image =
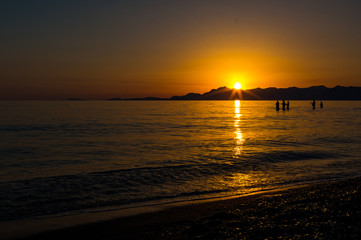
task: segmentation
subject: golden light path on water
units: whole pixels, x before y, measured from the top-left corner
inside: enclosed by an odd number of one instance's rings
[[[243,134],[241,130],[240,124],[241,120],[241,105],[240,100],[235,100],[235,110],[234,119],[235,135],[236,143],[234,155],[236,157],[240,156],[242,153],[242,146],[244,142]]]
[[[229,187],[229,188],[234,189],[236,194],[244,194],[261,190],[263,188],[256,186],[259,184],[264,183],[269,181],[268,177],[264,173],[256,171],[254,171],[247,173],[235,173],[222,179],[221,182]],[[241,111],[241,100],[235,100],[234,105],[234,137],[235,141],[234,154],[233,158],[241,158],[243,150],[243,146],[245,139],[241,127],[242,116]]]

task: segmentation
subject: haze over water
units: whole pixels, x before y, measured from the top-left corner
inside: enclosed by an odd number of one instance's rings
[[[309,101],[292,101],[289,111],[275,111],[275,101],[121,101],[117,102],[101,101],[72,102],[68,101],[2,101],[0,105],[2,116],[0,122],[0,190],[0,221],[5,221],[35,217],[50,217],[55,214],[61,215],[88,212],[100,209],[117,209],[151,204],[219,197],[224,197],[318,181],[359,176],[361,169],[360,131],[361,101],[325,101],[323,110],[317,106],[314,111]]]

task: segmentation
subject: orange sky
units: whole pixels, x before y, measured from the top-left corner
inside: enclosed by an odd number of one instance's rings
[[[361,4],[357,1],[316,1],[230,1],[156,1],[135,0],[129,1],[100,3],[95,1],[90,1],[85,4],[79,1],[52,3],[47,1],[25,2],[21,5],[14,2],[0,3],[2,13],[1,30],[3,34],[0,43],[3,49],[0,59],[0,99],[64,99],[72,97],[91,99],[121,98],[150,96],[167,97],[194,92],[202,93],[221,86],[232,87],[235,81],[240,81],[245,89],[260,87],[308,87],[314,85],[322,85],[333,87],[337,85],[354,86],[361,86],[361,32],[359,25],[361,18],[359,11]]]

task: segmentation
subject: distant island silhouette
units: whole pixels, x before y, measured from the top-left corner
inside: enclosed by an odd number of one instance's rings
[[[263,88],[258,88],[246,90],[237,90],[225,87],[221,87],[217,89],[213,89],[208,92],[202,94],[198,93],[191,93],[181,96],[174,96],[170,98],[144,97],[146,98],[129,98],[125,99],[119,98],[112,98],[107,100],[233,100],[237,99],[246,100],[278,100],[282,99],[293,100],[308,100],[312,99],[319,100],[361,100],[361,87],[349,87],[337,86],[333,88],[328,88],[324,86],[314,86],[306,88],[291,87],[289,88],[277,88],[273,87],[262,89]]]

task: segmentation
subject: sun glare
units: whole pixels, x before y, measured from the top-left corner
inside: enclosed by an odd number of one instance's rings
[[[240,90],[242,86],[241,85],[239,82],[236,82],[233,87],[235,88],[233,89]]]

